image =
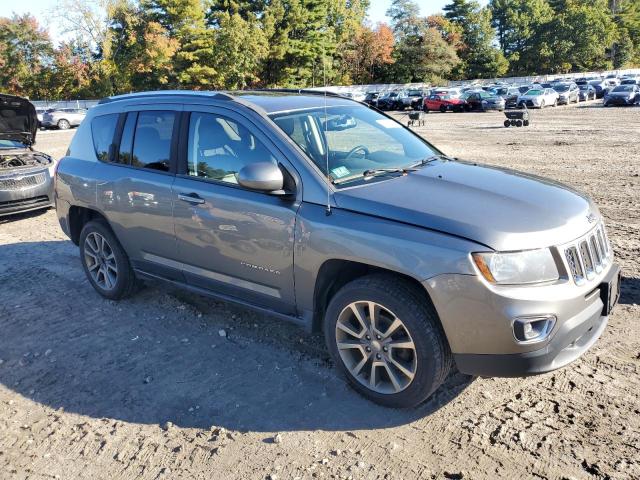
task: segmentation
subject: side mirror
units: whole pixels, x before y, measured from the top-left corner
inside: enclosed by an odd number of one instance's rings
[[[275,164],[270,162],[258,162],[246,165],[239,171],[237,176],[238,184],[248,189],[276,194],[284,194],[283,188],[284,182],[283,174],[279,167]]]

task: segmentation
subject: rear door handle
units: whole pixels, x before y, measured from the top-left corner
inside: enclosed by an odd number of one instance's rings
[[[192,204],[201,204],[205,203],[205,199],[202,198],[197,195],[198,194],[192,193],[189,194],[182,193],[178,194],[178,199]]]

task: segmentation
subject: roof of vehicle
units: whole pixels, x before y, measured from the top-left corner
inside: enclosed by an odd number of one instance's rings
[[[230,92],[226,91],[200,91],[176,90],[141,92],[110,97],[100,100],[99,104],[133,100],[146,100],[150,98],[165,98],[170,97],[195,99],[200,98],[214,100],[235,102],[253,107],[257,107],[268,113],[273,113],[324,107],[326,103],[327,107],[353,105],[353,100],[332,92],[325,92],[317,90],[272,89],[270,90],[251,90]]]

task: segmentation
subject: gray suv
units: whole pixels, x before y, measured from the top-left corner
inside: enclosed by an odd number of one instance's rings
[[[159,280],[208,296],[241,304],[323,333],[336,366],[360,393],[379,404],[397,407],[416,406],[438,388],[455,365],[462,373],[486,376],[521,376],[546,372],[567,365],[596,343],[619,296],[619,273],[599,210],[588,197],[558,183],[518,172],[454,160],[393,119],[368,106],[349,99],[303,91],[261,91],[232,93],[170,91],[127,95],[103,99],[83,121],[56,173],[56,207],[62,229],[80,248],[81,261],[91,285],[104,297],[118,300],[134,292],[140,280]]]

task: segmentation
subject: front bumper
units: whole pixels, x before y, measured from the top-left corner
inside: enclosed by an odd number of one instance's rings
[[[2,216],[34,210],[51,207],[53,203],[53,180],[49,174],[48,169],[43,171],[27,173],[18,175],[12,175],[0,176],[0,216]],[[42,175],[43,181],[38,180],[31,182],[27,181],[33,177],[37,178]]]
[[[524,376],[548,372],[564,366],[577,359],[595,343],[605,329],[608,319],[604,307],[601,285],[605,285],[619,274],[619,266],[610,263],[608,268],[588,284],[577,286],[571,280],[558,284],[545,286],[500,288],[492,287],[478,277],[471,275],[442,275],[424,282],[440,318],[458,369],[463,373],[472,375],[505,377]],[[534,343],[518,343],[514,336],[512,323],[515,318],[539,315],[554,314],[557,319],[552,331],[544,340]]]
[[[636,101],[635,99],[620,97],[610,97],[605,99],[604,104],[606,105],[621,106],[625,106],[632,105],[637,102]]]

